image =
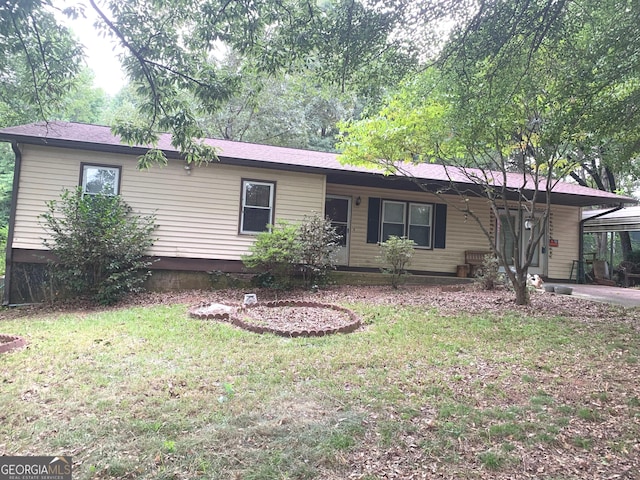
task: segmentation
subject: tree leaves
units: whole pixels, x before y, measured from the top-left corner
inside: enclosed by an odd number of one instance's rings
[[[3,125],[11,125],[36,116],[44,119],[49,117],[59,105],[61,100],[73,84],[74,78],[80,70],[80,63],[82,56],[82,49],[72,38],[68,30],[58,24],[52,12],[50,0],[32,0],[27,2],[0,2],[0,110]]]
[[[123,48],[122,64],[140,100],[136,115],[117,123],[115,130],[127,143],[155,146],[160,132],[172,133],[174,144],[189,162],[212,161],[215,153],[196,140],[205,134],[198,119],[219,109],[239,88],[239,73],[219,66],[220,53],[232,51],[243,57],[263,78],[282,72],[312,72],[318,82],[336,85],[343,94],[347,89],[376,96],[416,67],[417,47],[408,36],[396,35],[408,18],[411,2],[404,0],[370,5],[357,0],[329,0],[321,2],[300,2],[293,0],[206,0],[195,2],[183,0],[132,0],[125,2],[112,0],[102,3],[90,0],[89,5],[99,16],[95,29],[109,41]],[[80,50],[65,37],[50,13],[51,0],[35,0],[12,9],[8,18],[18,21],[20,29],[7,20],[0,27],[0,33],[11,37],[10,47],[23,53],[33,76],[30,103],[38,106],[40,119],[48,119],[50,115],[45,107],[50,103],[39,97],[46,88],[53,88],[52,99],[63,94],[78,68],[66,58],[76,61]],[[37,19],[46,28],[49,50],[38,51],[38,30],[30,29],[30,18]],[[140,164],[146,165],[167,160],[156,152],[150,152]],[[82,13],[79,7],[72,6],[66,14],[73,16]],[[39,60],[32,55],[34,48],[40,55]],[[42,72],[48,72],[44,79],[37,76]]]

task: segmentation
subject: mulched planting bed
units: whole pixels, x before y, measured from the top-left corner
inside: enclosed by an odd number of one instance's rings
[[[22,347],[26,345],[26,341],[22,337],[11,335],[0,334],[0,353],[4,353]]]
[[[351,310],[335,305],[309,301],[273,301],[254,304],[241,308],[218,303],[193,307],[189,311],[189,315],[194,318],[228,321],[237,326],[256,333],[271,333],[287,337],[310,336],[320,336],[337,333],[349,333],[360,327],[360,320]]]
[[[334,305],[314,302],[277,301],[260,304],[259,303],[242,310],[232,317],[232,323],[249,330],[259,333],[273,333],[278,335],[295,337],[300,336],[321,336],[336,333],[349,333],[360,327],[360,321],[354,313],[345,308]]]

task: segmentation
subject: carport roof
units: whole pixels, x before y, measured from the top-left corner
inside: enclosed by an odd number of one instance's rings
[[[587,210],[583,211],[582,217],[584,221],[584,233],[612,232],[627,231],[640,231],[640,206],[633,206],[627,207],[608,213],[607,209],[599,210]]]
[[[448,168],[435,164],[407,164],[402,166],[405,175],[386,175],[380,170],[342,164],[335,153],[322,152],[216,139],[204,139],[205,143],[216,148],[220,161],[224,163],[276,169],[313,172],[326,175],[329,183],[374,186],[382,188],[414,190],[421,189],[408,178],[412,177],[433,190],[446,187],[451,181],[472,193],[479,194],[484,187],[470,179],[474,171]],[[112,133],[110,127],[70,122],[51,122],[30,124],[0,129],[0,140],[13,141],[20,143],[138,155],[143,154],[150,146],[131,146],[121,143],[121,139]],[[551,203],[576,206],[613,205],[636,203],[635,199],[618,195],[565,182],[557,182],[551,192]],[[506,177],[506,187],[531,191],[534,187],[533,180],[524,178],[523,174],[509,173]],[[157,147],[164,151],[168,158],[181,159],[179,152],[171,143],[171,135],[161,134]],[[503,173],[489,172],[489,184],[500,186],[503,182]],[[544,178],[540,187],[542,191],[540,201],[544,193]],[[485,177],[487,172],[481,172]]]

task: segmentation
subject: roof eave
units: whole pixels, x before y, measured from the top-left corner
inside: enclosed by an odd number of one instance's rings
[[[90,142],[83,142],[75,140],[62,139],[38,137],[18,134],[9,134],[0,132],[0,141],[6,141],[38,146],[45,146],[101,152],[108,153],[114,153],[132,155],[142,155],[150,149],[136,146],[131,146],[124,144],[109,144]],[[179,158],[179,152],[165,151],[165,155],[169,158]]]
[[[261,160],[236,158],[223,155],[218,156],[221,163],[239,166],[258,167],[284,171],[311,172],[327,175],[327,182],[349,185],[357,185],[398,190],[421,191],[426,191],[409,178],[386,176],[378,172],[353,171],[305,165],[298,165],[279,163],[273,163]],[[28,135],[0,132],[0,140],[33,145],[76,149],[101,152],[140,156],[145,154],[150,148],[120,144],[110,144],[63,139],[47,138]],[[634,198],[617,196],[616,198],[551,192],[551,203],[578,207],[605,206],[638,203]],[[424,179],[416,179],[425,184],[430,192],[434,192],[447,189],[449,194],[456,194],[455,188],[451,190],[449,181]],[[472,183],[454,182],[457,188],[468,192],[473,195],[481,196],[482,186]],[[168,159],[179,160],[183,158],[177,150],[161,149]],[[544,201],[544,192],[540,192],[539,198]],[[515,193],[513,199],[518,199]]]

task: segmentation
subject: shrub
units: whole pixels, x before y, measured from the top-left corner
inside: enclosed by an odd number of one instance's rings
[[[281,289],[291,288],[296,266],[300,257],[301,247],[297,234],[297,226],[281,221],[267,231],[258,234],[254,243],[250,248],[250,254],[242,256],[243,265],[259,273],[255,278],[260,286]]]
[[[321,284],[326,283],[328,270],[335,268],[336,262],[336,253],[340,246],[340,242],[341,236],[337,233],[335,227],[331,226],[331,221],[322,217],[317,213],[309,217],[305,217],[304,221],[298,226],[297,235],[300,246],[300,254],[299,263],[302,270],[303,278],[306,287],[308,288],[315,284]]]
[[[250,254],[243,256],[242,261],[247,267],[257,272],[253,282],[259,286],[280,289],[292,288],[296,272],[301,272],[305,286],[310,288],[313,284],[324,282],[329,269],[335,268],[335,254],[339,246],[340,237],[332,226],[329,220],[323,219],[318,213],[310,217],[306,217],[301,224],[295,225],[285,222],[280,222],[274,226],[269,231],[258,234],[255,242],[250,249]]]
[[[82,188],[72,191],[64,190],[59,201],[47,201],[47,212],[41,216],[44,226],[52,238],[44,240],[43,244],[53,252],[55,259],[50,265],[52,279],[60,288],[59,295],[88,297],[101,304],[113,304],[127,293],[141,290],[144,281],[150,273],[147,269],[151,262],[143,256],[153,244],[152,234],[155,228],[155,216],[140,217],[134,214],[131,207],[118,196],[92,195],[83,195]]]
[[[484,256],[483,262],[481,267],[476,275],[476,279],[484,290],[494,290],[500,284],[504,283],[503,275],[499,274],[499,266],[500,266],[498,258],[492,254],[488,254]]]
[[[381,253],[378,260],[385,265],[381,269],[383,273],[391,275],[391,283],[393,288],[398,288],[400,282],[407,273],[406,269],[410,263],[414,253],[415,242],[405,237],[399,237],[391,235],[385,242],[380,243]]]

